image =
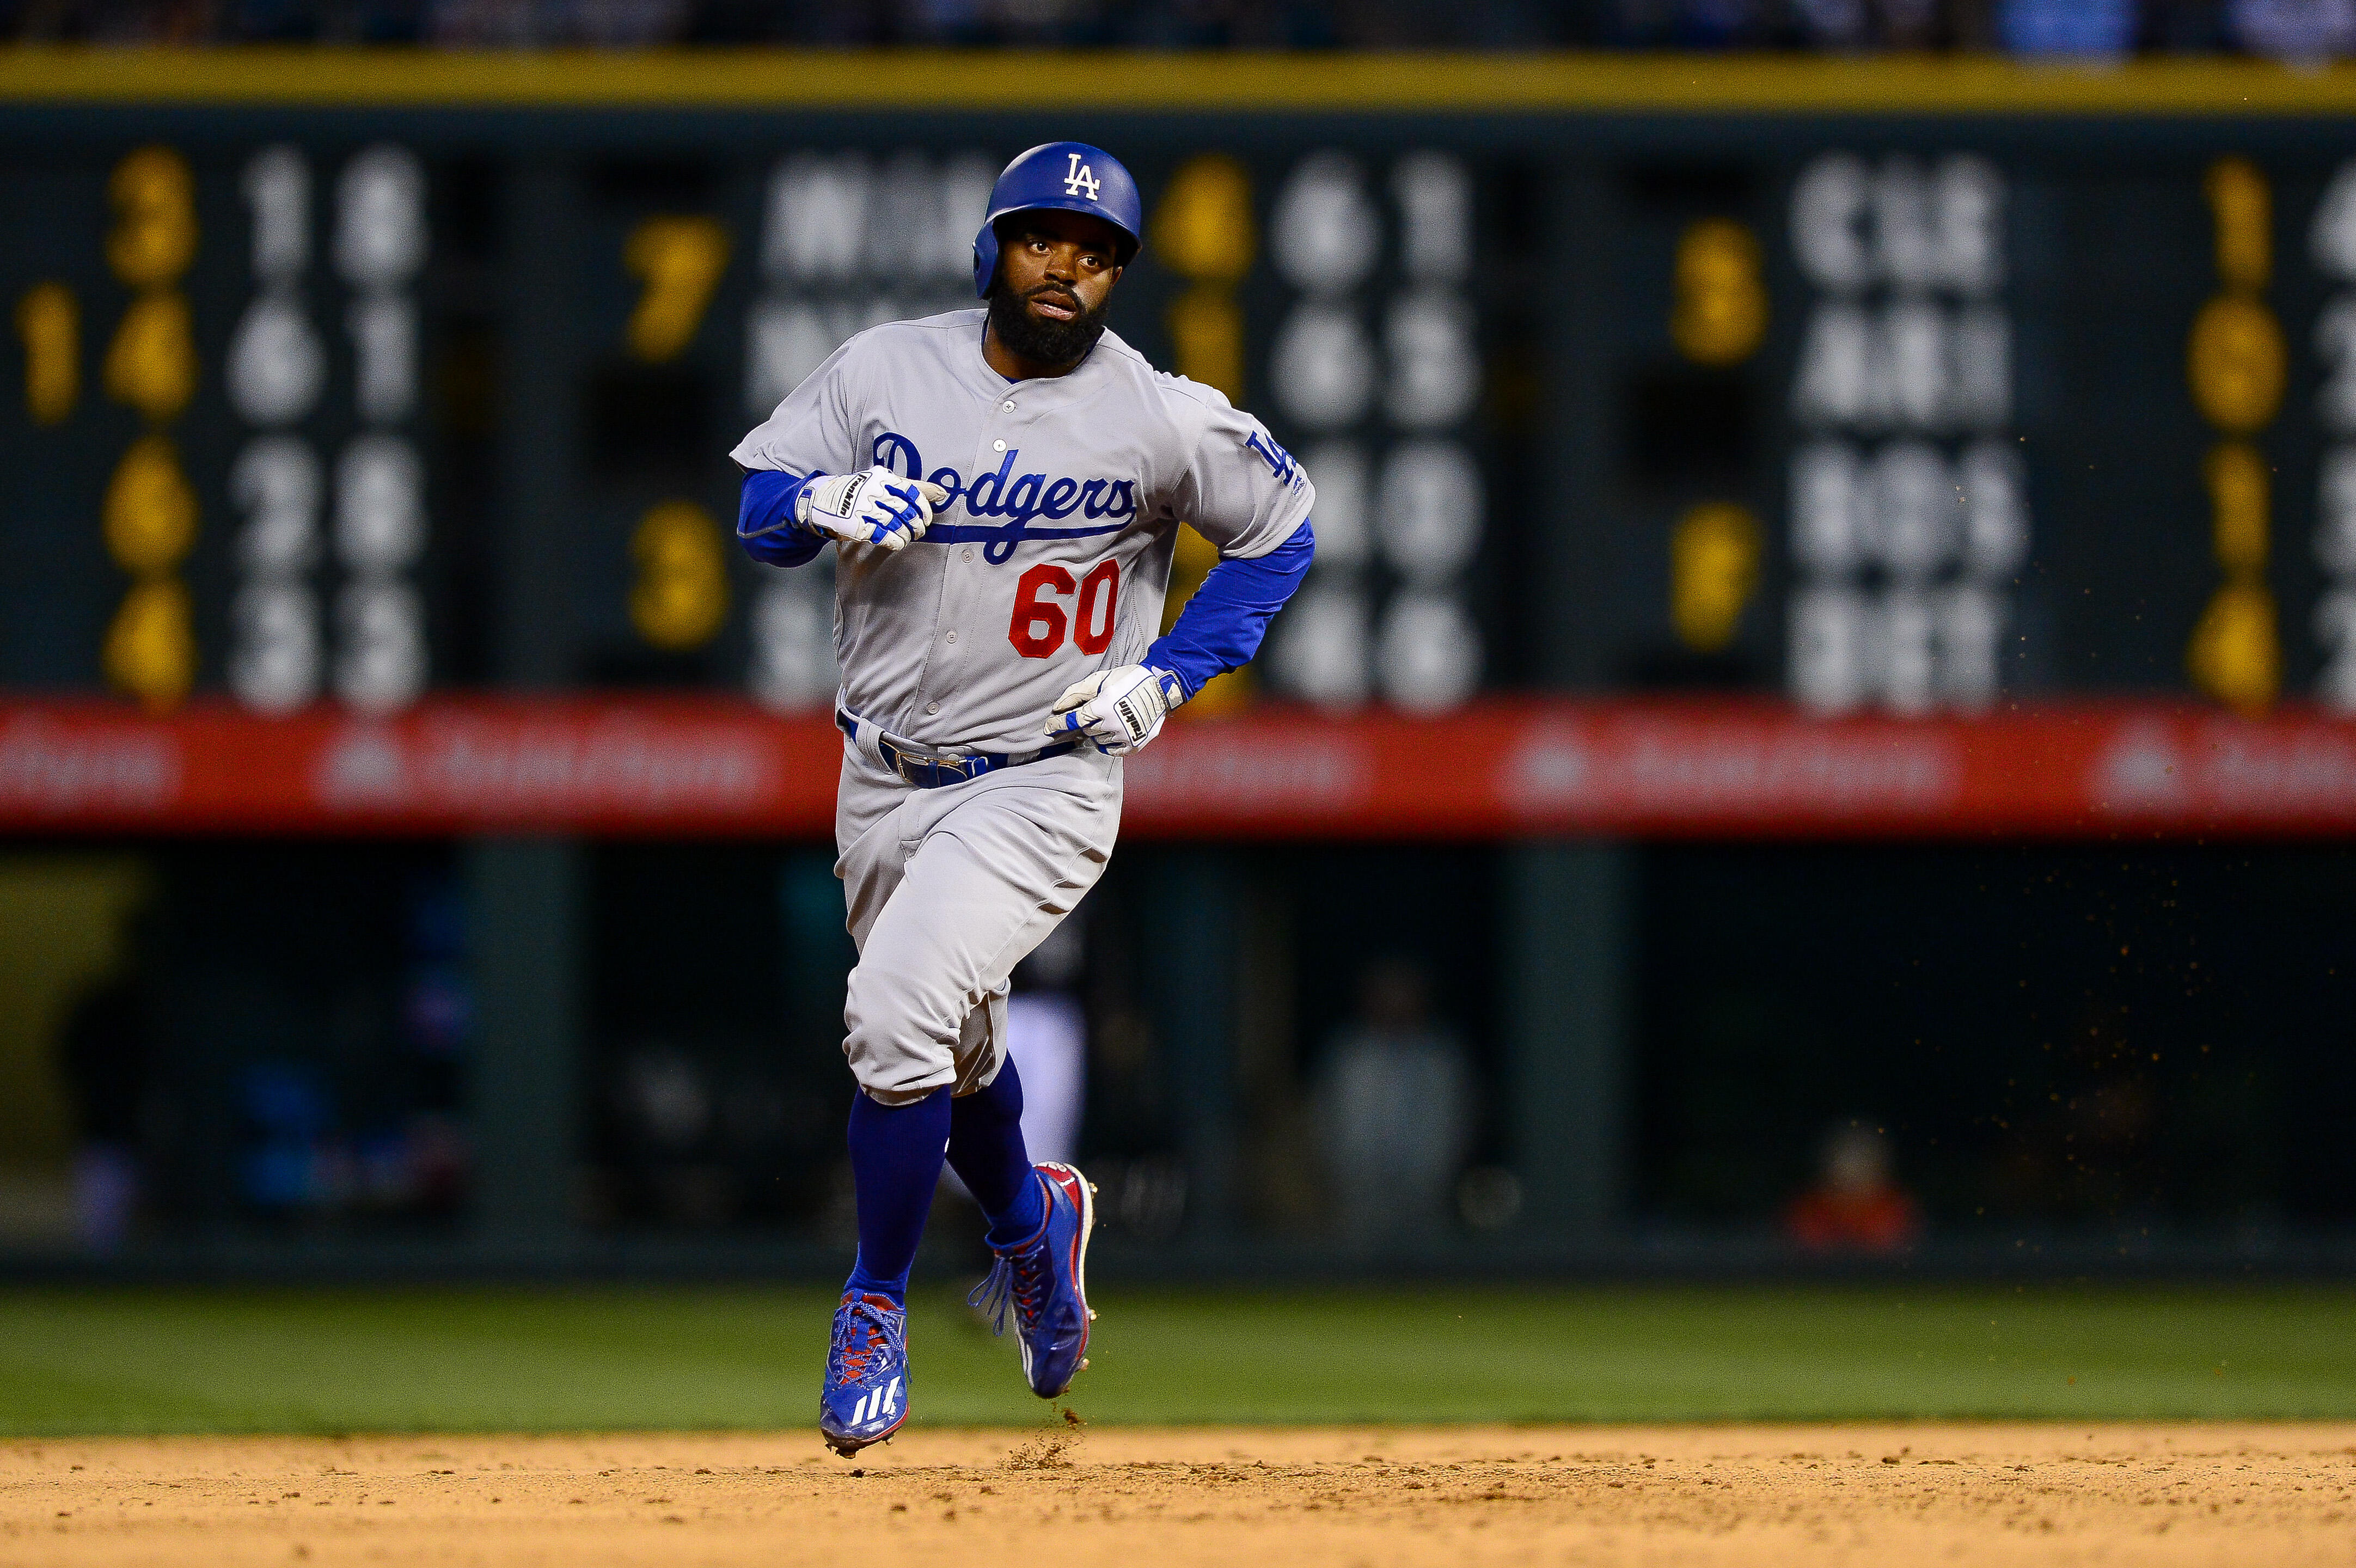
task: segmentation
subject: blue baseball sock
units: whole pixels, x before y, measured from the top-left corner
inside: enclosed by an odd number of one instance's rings
[[[987,1238],[993,1246],[1007,1246],[1030,1239],[1045,1220],[1045,1197],[1033,1172],[1020,1125],[1024,1101],[1019,1074],[1010,1055],[990,1085],[952,1102],[947,1158],[991,1223]]]
[[[945,1087],[909,1105],[887,1108],[862,1091],[854,1094],[848,1136],[857,1198],[858,1255],[845,1289],[884,1296],[904,1307],[909,1275],[935,1192],[951,1126],[951,1093]]]

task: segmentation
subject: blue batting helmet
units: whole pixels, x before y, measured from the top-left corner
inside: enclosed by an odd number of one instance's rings
[[[1098,147],[1076,142],[1058,142],[1040,145],[1020,155],[1006,166],[993,187],[988,213],[974,242],[975,284],[978,295],[986,295],[1000,256],[995,223],[1010,214],[1040,209],[1069,210],[1098,218],[1115,226],[1126,241],[1117,261],[1125,266],[1141,246],[1142,207],[1134,179],[1119,161]]]

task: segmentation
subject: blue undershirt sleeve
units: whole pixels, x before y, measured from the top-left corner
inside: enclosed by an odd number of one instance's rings
[[[804,488],[821,475],[798,475],[776,470],[747,470],[741,488],[737,537],[747,553],[755,560],[780,567],[796,567],[815,559],[827,540],[795,522],[798,498]]]
[[[1286,541],[1263,557],[1225,559],[1215,565],[1181,612],[1170,633],[1153,644],[1143,657],[1146,665],[1175,673],[1191,699],[1212,677],[1247,664],[1258,652],[1269,621],[1294,593],[1312,561],[1315,543],[1311,523],[1306,519]]]

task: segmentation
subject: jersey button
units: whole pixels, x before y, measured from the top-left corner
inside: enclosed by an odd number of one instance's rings
[[[1003,453],[1007,449],[1007,443],[1001,438],[993,443],[993,451]]]
[[[951,631],[946,634],[946,642],[952,645],[956,643],[958,639],[956,631]]]
[[[1002,411],[1014,411],[1016,406],[1015,402],[1010,400],[1002,402],[1001,406]]]
[[[937,700],[926,703],[926,711],[927,715],[937,715],[940,709],[940,704]]]
[[[969,548],[963,550],[962,555],[963,561],[969,563],[973,559],[973,551]]]

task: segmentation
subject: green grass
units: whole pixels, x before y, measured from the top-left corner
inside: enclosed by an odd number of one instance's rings
[[[1074,1404],[1093,1422],[1644,1421],[1967,1417],[2356,1417],[2356,1290],[2345,1288],[1800,1288],[1642,1286],[1522,1290],[1099,1291],[1103,1319]],[[210,1431],[531,1430],[800,1426],[810,1418],[832,1292],[791,1288],[15,1291],[0,1294],[0,1435]],[[919,1298],[911,1326],[916,1418],[925,1424],[1029,1424],[1044,1412],[1022,1387],[1011,1341],[995,1341],[947,1294]]]

